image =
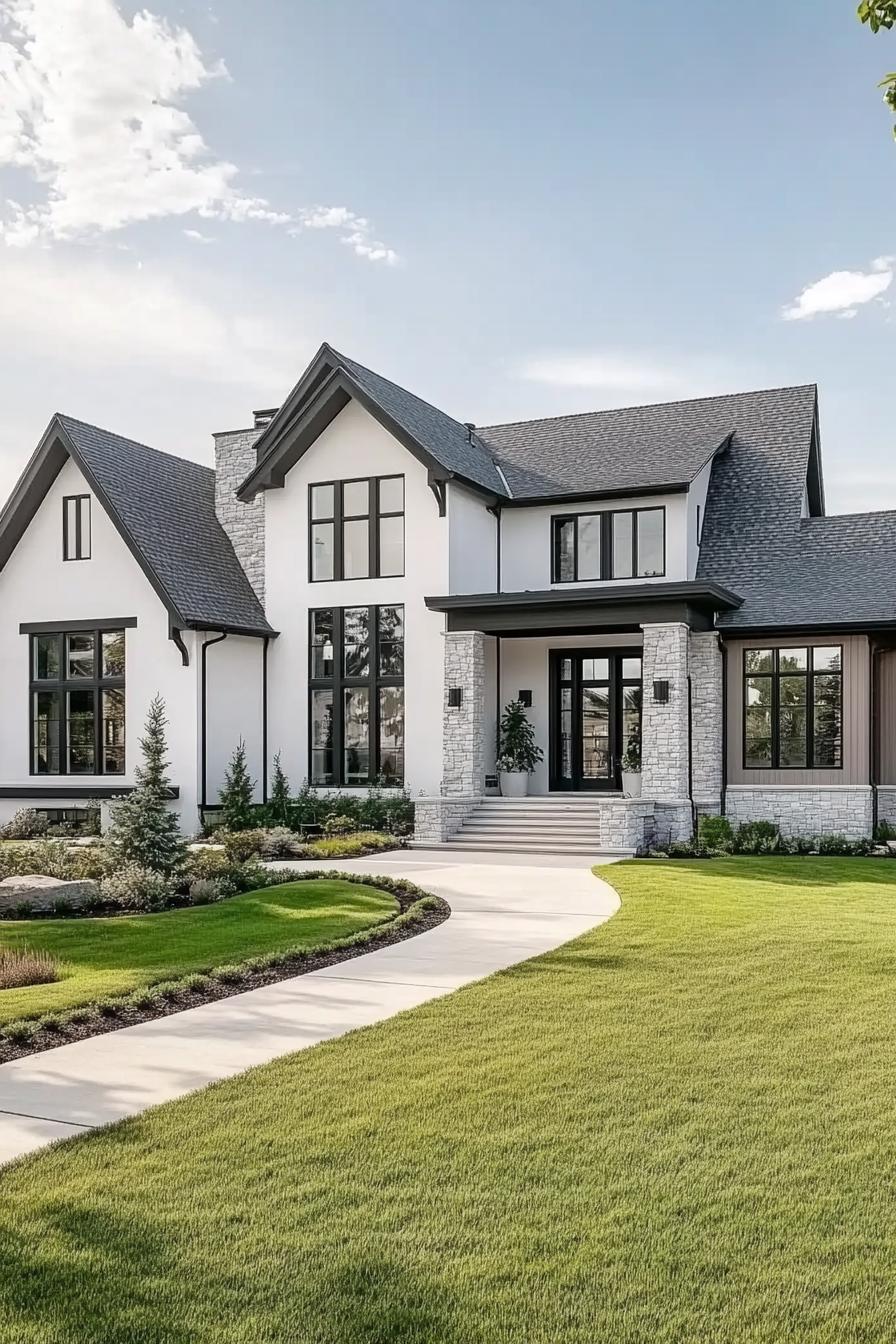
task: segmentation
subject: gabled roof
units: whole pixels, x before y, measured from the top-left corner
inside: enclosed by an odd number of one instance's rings
[[[197,463],[161,452],[64,415],[55,415],[0,516],[0,569],[5,565],[68,456],[75,461],[170,614],[172,627],[221,629],[261,635],[274,633],[214,511],[214,471]]]
[[[239,491],[240,498],[250,499],[258,490],[281,486],[286,473],[351,399],[356,399],[440,480],[456,478],[490,495],[504,496],[508,493],[492,457],[469,428],[418,397],[345,356],[324,343],[256,444],[257,465]]]

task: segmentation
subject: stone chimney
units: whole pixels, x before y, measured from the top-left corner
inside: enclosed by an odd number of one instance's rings
[[[254,412],[254,423],[251,428],[214,434],[215,450],[215,507],[218,518],[231,540],[235,553],[260,601],[264,603],[265,526],[265,494],[261,491],[251,503],[244,503],[237,498],[236,491],[256,464],[255,443],[276,413],[276,409]]]

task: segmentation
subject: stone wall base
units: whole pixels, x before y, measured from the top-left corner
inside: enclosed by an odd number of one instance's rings
[[[652,843],[654,847],[665,848],[672,842],[689,840],[693,833],[693,822],[691,804],[687,799],[659,802],[654,805],[654,831]]]
[[[878,801],[878,820],[887,822],[892,826],[896,826],[896,785],[879,785],[877,789]]]
[[[765,820],[775,822],[785,836],[810,836],[828,834],[842,834],[850,838],[859,838],[871,835],[873,808],[871,787],[857,785],[838,787],[769,786],[757,787],[730,787],[726,796],[726,813],[733,826],[750,821]]]
[[[415,800],[415,821],[414,840],[419,843],[442,843],[452,837],[481,800],[478,795],[467,797],[445,797],[419,798]]]

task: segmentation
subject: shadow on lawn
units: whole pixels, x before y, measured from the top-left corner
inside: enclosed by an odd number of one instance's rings
[[[440,1344],[476,1344],[466,1325],[462,1337],[446,1318],[450,1305],[431,1282],[424,1281],[401,1265],[381,1260],[347,1265],[324,1277],[309,1311],[313,1319],[313,1338],[317,1344],[419,1344],[423,1341],[436,1341]]]
[[[83,1204],[50,1202],[41,1207],[39,1237],[22,1242],[0,1222],[0,1317],[6,1326],[21,1330],[23,1340],[41,1331],[41,1337],[108,1344],[131,1344],[137,1339],[175,1344],[198,1344],[197,1335],[183,1324],[182,1310],[166,1309],[164,1297],[156,1290],[160,1277],[177,1276],[176,1245],[160,1227]],[[127,1282],[131,1291],[122,1292],[122,1275],[115,1262],[128,1267]],[[179,1294],[170,1294],[173,1303]]]

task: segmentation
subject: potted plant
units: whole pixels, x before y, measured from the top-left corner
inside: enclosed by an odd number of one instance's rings
[[[501,720],[497,769],[499,776],[501,796],[518,798],[527,796],[529,775],[543,758],[543,753],[536,743],[532,726],[526,716],[523,704],[517,700],[508,703]]]
[[[641,795],[641,745],[639,737],[633,736],[629,741],[621,761],[621,779],[623,795],[637,799]]]

